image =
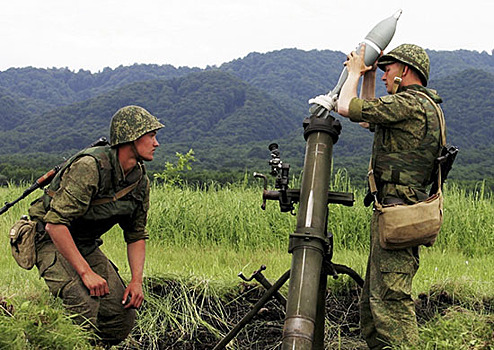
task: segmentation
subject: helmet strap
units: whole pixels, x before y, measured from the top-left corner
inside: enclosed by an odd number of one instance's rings
[[[142,161],[142,159],[137,150],[135,146],[134,140],[132,143],[131,141],[131,149],[133,150],[137,163],[141,163]]]
[[[400,64],[400,69],[399,67],[398,74],[394,77],[393,86],[391,92],[391,94],[396,94],[400,85],[402,81],[402,78],[405,66],[404,64]]]

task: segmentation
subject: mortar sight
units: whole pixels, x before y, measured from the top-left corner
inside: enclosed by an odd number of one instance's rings
[[[269,165],[271,166],[271,170],[270,175],[274,176],[278,175],[280,170],[282,167],[282,162],[280,158],[280,152],[278,148],[278,144],[276,143],[271,143],[268,147],[268,148],[271,153],[271,160],[270,158]]]
[[[271,143],[268,147],[268,148],[272,153],[276,153],[279,157],[279,152],[278,147],[279,147],[277,143]]]

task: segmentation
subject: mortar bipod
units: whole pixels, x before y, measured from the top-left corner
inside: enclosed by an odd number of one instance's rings
[[[224,349],[229,342],[247,325],[263,306],[274,296],[290,277],[290,270],[288,270],[265,292],[259,300],[253,307],[250,312],[246,314],[228,334],[212,349],[217,350]]]
[[[262,271],[266,270],[266,266],[262,265],[258,270],[254,271],[252,275],[248,278],[241,272],[237,275],[242,279],[248,282],[254,279],[260,283],[266,290],[265,292],[259,300],[252,308],[222,340],[215,346],[213,350],[217,350],[224,349],[229,342],[234,339],[241,330],[248,324],[267,302],[274,298],[285,308],[286,306],[286,298],[278,291],[286,282],[290,276],[290,270],[287,271],[272,285],[263,274]],[[332,257],[332,235],[329,235],[330,242],[323,264],[323,273],[337,279],[339,274],[345,274],[352,278],[356,282],[359,287],[363,287],[364,281],[358,273],[349,267],[341,264],[335,264],[331,261]]]
[[[246,278],[242,272],[241,272],[237,275],[243,280],[247,282],[251,281],[254,279],[260,283],[266,290],[269,290],[272,286],[272,285],[266,278],[263,274],[262,271],[266,270],[266,266],[265,265],[261,265],[260,269],[254,271],[250,278]],[[286,307],[286,298],[278,291],[276,291],[273,296],[274,296],[279,303],[284,307]]]
[[[250,281],[254,279],[264,286],[263,287],[267,289],[259,300],[252,308],[236,325],[222,340],[212,349],[215,350],[220,350],[225,348],[231,340],[233,340],[238,334],[255,316],[267,302],[274,298],[285,308],[286,306],[286,298],[278,290],[288,281],[290,274],[290,270],[286,271],[273,285],[268,281],[262,273],[267,267],[263,264],[260,269],[255,271],[249,279],[245,277],[241,271],[238,276],[245,281]],[[357,272],[347,266],[339,264],[335,264],[325,259],[324,266],[324,272],[337,280],[339,274],[346,274],[356,281],[359,287],[363,287],[364,282]]]

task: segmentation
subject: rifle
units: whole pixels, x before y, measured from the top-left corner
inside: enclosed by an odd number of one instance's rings
[[[459,151],[458,147],[453,145],[447,144],[442,147],[440,156],[436,160],[435,165],[435,169],[433,172],[434,181],[432,185],[430,190],[429,195],[436,193],[438,189],[437,176],[437,172],[440,171],[441,173],[441,188],[446,180],[455,160],[456,156]]]
[[[42,188],[50,183],[66,162],[66,160],[59,164],[40,177],[28,188],[18,198],[11,202],[5,202],[5,206],[0,209],[0,216],[4,213],[11,207],[18,202],[26,197],[38,188]],[[92,147],[109,145],[109,143],[105,137],[101,137],[96,141],[91,144],[85,148],[90,148]]]

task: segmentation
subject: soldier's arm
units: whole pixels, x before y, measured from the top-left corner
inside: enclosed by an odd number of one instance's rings
[[[57,249],[76,271],[85,285],[88,289],[91,296],[103,296],[109,293],[109,288],[106,280],[94,272],[84,258],[80,253],[73,240],[68,227],[62,224],[53,224],[47,223],[45,229],[49,235]]]
[[[357,90],[360,74],[354,73],[349,72],[347,79],[344,84],[339,95],[338,104],[338,108],[337,113],[344,117],[349,117],[349,109],[350,103],[353,98],[357,97]]]
[[[141,207],[136,210],[135,216],[131,218],[127,223],[122,222],[121,226],[124,231],[124,235],[127,246],[127,254],[129,265],[131,272],[131,280],[124,293],[122,301],[126,308],[132,307],[139,308],[142,304],[144,297],[142,286],[143,280],[143,272],[145,260],[145,251],[146,241],[149,237],[146,230],[147,216],[149,205],[149,181],[146,176],[146,193]],[[126,300],[130,300],[127,304]]]
[[[348,73],[347,79],[342,87],[341,91],[339,95],[338,104],[338,113],[344,117],[349,117],[349,111],[350,103],[352,99],[358,96],[357,92],[359,80],[362,75],[368,71],[372,70],[374,68],[371,66],[366,66],[364,61],[365,49],[365,45],[363,50],[362,48],[360,55],[354,51],[348,55],[348,59],[345,63]]]
[[[141,306],[144,299],[144,295],[142,286],[143,280],[143,273],[145,258],[145,247],[146,243],[144,239],[127,244],[127,250],[128,260],[131,272],[131,280],[124,293],[122,301],[125,305],[125,308],[133,307],[138,308]],[[129,295],[130,297],[130,302],[125,303]]]
[[[363,80],[361,90],[360,98],[368,100],[373,99],[375,98],[376,76],[376,69],[374,66],[373,69],[372,69],[364,73]]]
[[[60,187],[54,195],[50,204],[50,208],[44,218],[46,225],[45,229],[50,236],[57,249],[76,271],[92,296],[101,296],[109,293],[107,282],[93,271],[76,246],[68,227],[72,221],[85,213],[91,201],[92,196],[97,190],[99,175],[97,168],[96,162],[93,157],[85,156],[75,161],[66,171],[62,176]]]
[[[375,98],[376,76],[376,72],[377,66],[376,63],[371,70],[367,71],[364,75],[361,89],[360,98],[368,100]],[[367,122],[359,122],[360,126],[366,129],[370,129],[370,124]]]

